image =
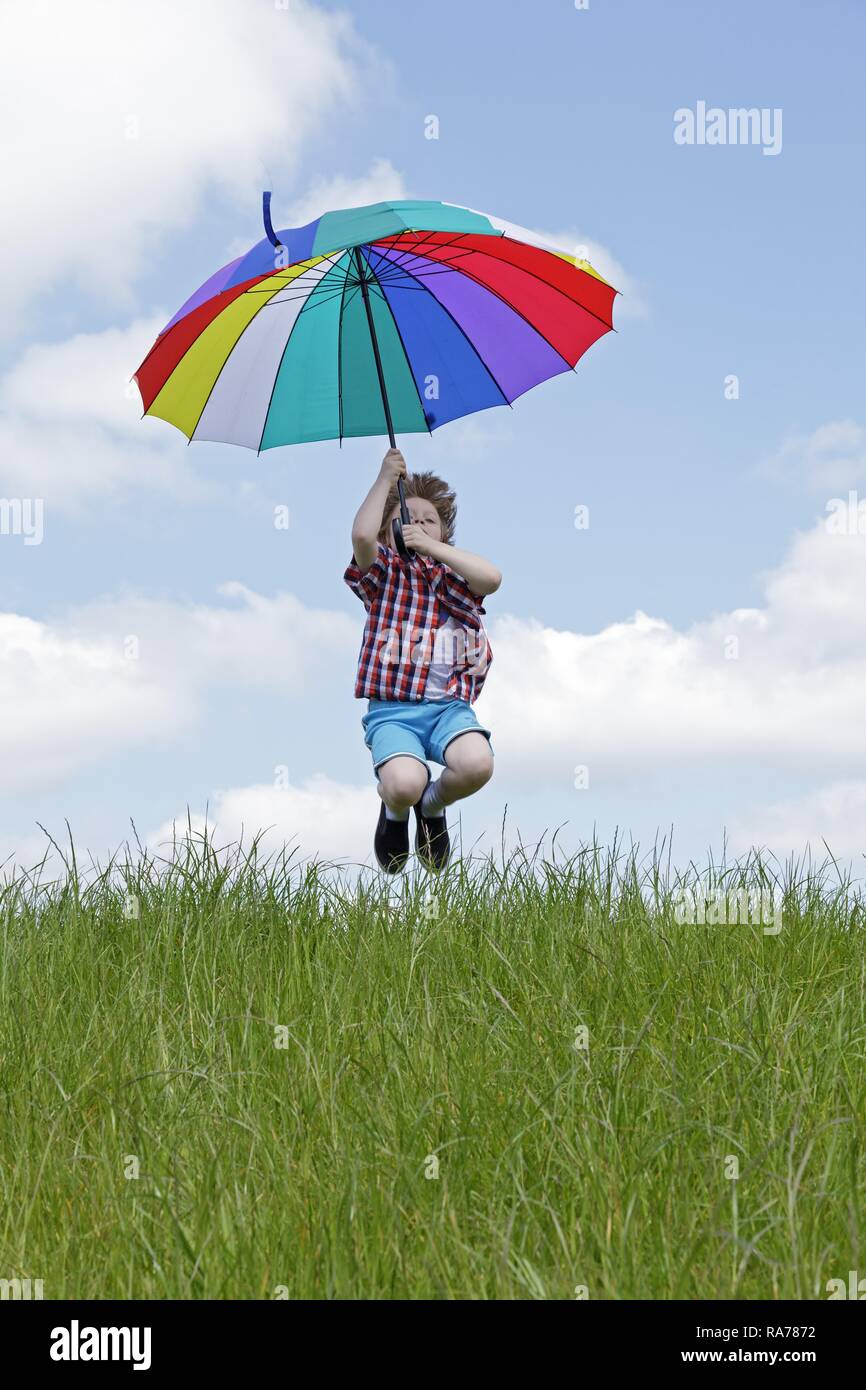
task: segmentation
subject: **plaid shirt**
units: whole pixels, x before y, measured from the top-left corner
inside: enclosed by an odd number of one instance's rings
[[[480,693],[493,655],[482,621],[484,595],[473,594],[465,580],[446,564],[416,552],[411,560],[402,558],[397,551],[379,542],[376,557],[366,571],[361,570],[353,554],[343,580],[363,602],[367,611],[354,692],[356,698],[417,701],[424,698],[437,629],[451,614],[460,629],[452,645],[453,663],[443,697],[474,702]]]

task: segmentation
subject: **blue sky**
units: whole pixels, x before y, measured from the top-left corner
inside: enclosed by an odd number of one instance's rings
[[[17,195],[4,237],[0,495],[44,499],[43,544],[0,534],[6,744],[0,851],[26,859],[40,842],[37,820],[102,854],[136,824],[144,837],[210,804],[228,834],[258,818],[311,854],[366,856],[379,804],[352,691],[363,609],[343,583],[352,518],[380,463],[384,440],[277,450],[264,455],[187,441],[163,422],[144,419],[125,385],[158,331],[202,279],[261,235],[260,190],[272,188],[275,226],[304,221],[327,208],[411,195],[465,204],[591,248],[600,270],[622,289],[610,333],[568,374],[501,409],[403,443],[410,468],[435,468],[459,493],[458,544],[490,557],[505,577],[486,609],[494,662],[476,713],[493,731],[497,776],[460,809],[465,844],[497,847],[503,810],[526,842],[567,821],[566,844],[621,826],[645,842],[672,822],[682,858],[723,841],[795,851],[826,838],[845,856],[859,855],[856,821],[866,802],[862,724],[864,536],[827,534],[827,502],[864,486],[863,108],[859,96],[866,13],[855,3],[606,3],[439,3],[433,10],[382,0],[343,4],[154,4],[153,37],[139,33],[137,5],[82,3],[45,36],[25,5],[5,12],[6,128]],[[781,110],[782,149],[675,144],[674,111],[697,105]],[[274,530],[276,504],[289,505],[290,530]],[[574,529],[575,505],[589,506],[589,529]],[[574,788],[575,766],[589,767],[589,790]],[[274,768],[287,767],[290,787],[274,790]],[[728,375],[739,378],[739,399],[725,399]],[[428,116],[438,117],[439,139],[424,138]]]

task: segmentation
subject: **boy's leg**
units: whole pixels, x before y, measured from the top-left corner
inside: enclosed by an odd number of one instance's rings
[[[408,813],[409,809],[418,801],[427,786],[429,775],[427,765],[414,757],[405,755],[396,755],[379,765],[377,789],[381,798],[390,809],[398,814]]]
[[[437,871],[446,864],[450,855],[450,842],[445,815],[446,807],[477,790],[491,778],[493,769],[493,754],[486,736],[481,732],[467,730],[453,735],[446,744],[442,755],[446,767],[437,780],[430,782],[416,808],[418,823],[416,846],[420,857],[427,867]]]
[[[446,766],[437,781],[438,800],[444,806],[450,805],[478,790],[490,780],[493,772],[493,757],[487,737],[478,731],[467,731],[457,735],[448,742],[443,754]]]
[[[374,838],[374,851],[378,862],[388,873],[397,873],[403,868],[409,856],[409,809],[421,796],[430,774],[426,763],[411,755],[394,755],[375,767],[379,777],[377,787],[382,802]]]

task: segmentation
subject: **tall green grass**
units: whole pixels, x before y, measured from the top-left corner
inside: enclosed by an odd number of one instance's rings
[[[521,853],[453,862],[443,874],[345,880],[329,865],[261,855],[260,843],[218,850],[209,836],[186,835],[164,858],[137,848],[103,868],[78,866],[70,849],[61,876],[18,875],[0,890],[0,1278],[43,1279],[45,1298],[575,1298],[825,1298],[827,1279],[865,1273],[866,993],[862,898],[834,867],[748,860],[674,874],[663,853],[591,844],[570,858]],[[676,920],[673,892],[681,884],[774,885],[783,903],[782,931],[767,936],[760,923],[689,925]]]

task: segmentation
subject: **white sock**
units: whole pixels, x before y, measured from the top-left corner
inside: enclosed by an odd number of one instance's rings
[[[445,805],[440,798],[441,784],[441,778],[431,781],[422,797],[420,805],[421,814],[427,817],[439,817],[445,813]]]
[[[385,802],[386,819],[393,821],[407,821],[410,813],[408,808],[402,813],[394,811]]]

